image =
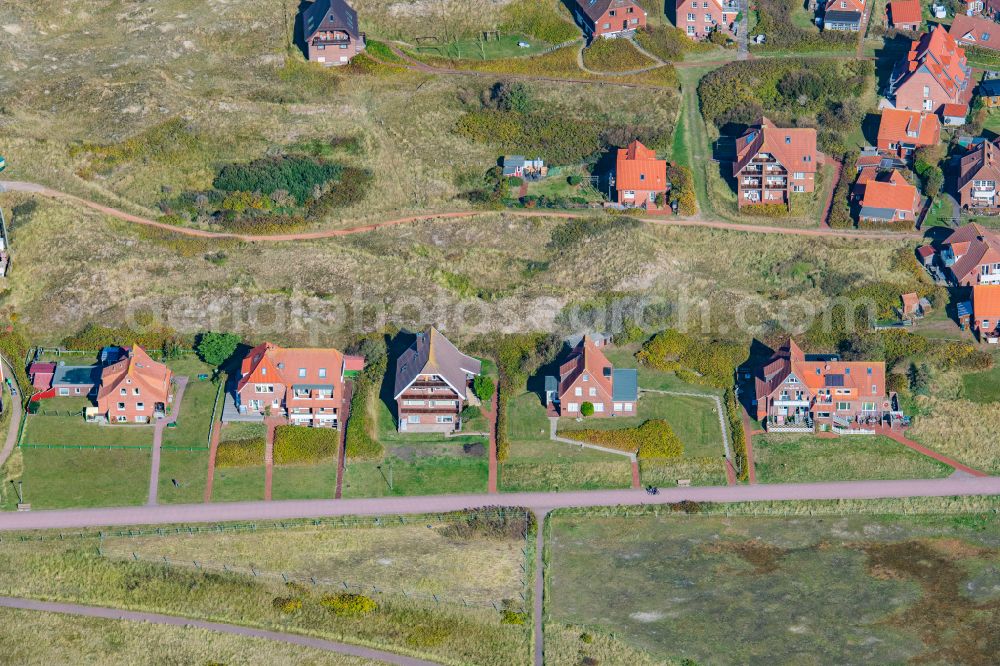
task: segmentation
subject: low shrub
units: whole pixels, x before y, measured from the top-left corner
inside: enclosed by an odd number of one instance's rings
[[[336,456],[338,451],[340,436],[340,432],[332,428],[316,428],[292,425],[281,425],[276,428],[274,438],[274,463],[278,465],[305,463],[315,463]]]
[[[712,50],[712,45],[690,39],[681,29],[667,26],[662,27],[646,26],[636,32],[635,38],[641,47],[660,58],[669,61],[682,60],[686,52],[706,52]]]
[[[561,113],[532,113],[526,114],[487,109],[468,112],[460,117],[455,128],[456,133],[472,140],[494,146],[505,152],[517,152],[538,156],[551,163],[570,164],[582,162],[601,149],[600,134],[601,128],[596,122],[583,120]]]
[[[640,69],[656,64],[638,50],[628,39],[595,39],[588,47],[583,50],[583,60],[586,68],[600,72],[621,72]]]
[[[747,205],[740,207],[740,212],[751,216],[775,218],[787,217],[790,213],[789,207],[782,203],[760,203]]]
[[[495,385],[493,380],[489,376],[483,375],[477,375],[473,381],[473,389],[476,396],[483,402],[489,402],[492,398],[495,392]]]
[[[366,369],[366,373],[355,381],[351,404],[351,412],[347,423],[345,437],[345,456],[351,460],[381,460],[384,455],[384,446],[374,437],[375,430],[370,410],[372,400],[377,398],[377,384],[367,372],[375,365],[384,372],[386,365],[386,360],[383,355],[375,364],[371,364]]]
[[[755,5],[758,13],[758,21],[750,36],[762,34],[766,35],[766,43],[758,48],[762,50],[788,49],[802,52],[813,51],[851,50],[857,43],[857,33],[846,31],[825,31],[821,33],[816,30],[800,28],[793,23],[791,15],[793,8],[802,6],[795,0],[758,0]]]
[[[671,185],[671,189],[669,193],[671,202],[676,201],[678,205],[678,211],[681,215],[690,216],[697,215],[698,207],[692,172],[687,166],[669,165],[667,169],[667,177]]]
[[[830,212],[827,222],[831,228],[840,229],[847,229],[854,227],[854,220],[851,213],[850,202],[851,187],[855,180],[857,175],[856,161],[858,156],[855,150],[844,155],[842,159],[843,167],[840,177],[835,187]]]
[[[888,222],[883,222],[867,220],[860,220],[857,228],[865,230],[894,231],[903,232],[915,230],[915,220],[901,220],[895,219]]]
[[[275,597],[272,602],[272,606],[283,613],[290,614],[301,610],[303,605],[302,600],[295,597]]]
[[[414,647],[424,648],[437,647],[443,643],[453,635],[453,628],[443,621],[433,621],[414,626],[406,637],[406,643]]]
[[[313,193],[314,188],[340,177],[343,167],[338,164],[319,159],[301,156],[274,156],[257,159],[247,163],[232,164],[222,167],[213,181],[213,185],[216,189],[228,192],[261,193],[268,196],[280,190],[287,192],[302,206]]]
[[[727,422],[733,456],[733,464],[737,471],[739,480],[746,480],[749,475],[749,467],[742,410],[737,400],[735,391],[731,385],[726,390],[724,398]]]
[[[261,438],[248,438],[237,440],[220,442],[217,447],[216,462],[216,467],[245,467],[263,465],[266,446],[265,439]]]
[[[735,369],[747,356],[747,349],[741,345],[719,341],[707,343],[693,338],[674,329],[668,329],[657,334],[643,345],[636,357],[639,362],[652,368],[666,372],[675,372],[683,381],[725,389],[732,385]]]
[[[581,404],[580,409],[580,414],[585,417],[593,416],[595,409],[593,403],[585,401]]]
[[[495,508],[487,507],[482,509],[464,510],[439,533],[446,538],[463,540],[480,539],[518,540],[524,539],[533,525],[533,514],[525,510],[506,508]]]
[[[585,218],[575,218],[556,227],[552,232],[546,249],[556,251],[565,251],[586,240],[598,237],[615,230],[628,230],[641,227],[641,223],[631,217],[625,217],[613,220],[599,218],[587,217]]]
[[[666,421],[661,419],[647,420],[638,427],[612,430],[589,429],[560,432],[560,436],[605,447],[637,454],[640,458],[647,459],[680,457],[683,453],[683,444]]]
[[[528,615],[525,611],[517,611],[509,609],[504,609],[501,614],[501,624],[512,625],[524,625],[527,623]]]
[[[559,0],[515,0],[502,9],[501,23],[498,27],[505,32],[521,32],[553,44],[557,44],[578,38],[580,33]]]
[[[335,595],[327,595],[321,598],[320,603],[323,607],[340,616],[359,616],[368,615],[375,612],[378,608],[376,601],[366,595],[343,592]]]
[[[90,323],[77,333],[63,339],[62,344],[66,349],[93,351],[104,347],[117,345],[126,346],[138,345],[149,351],[163,350],[167,346],[178,341],[177,331],[167,326],[150,321],[145,323],[141,329],[136,329],[129,326],[104,326]],[[136,318],[142,318],[141,314]]]

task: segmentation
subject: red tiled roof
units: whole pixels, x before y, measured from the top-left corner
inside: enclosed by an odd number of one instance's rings
[[[919,0],[892,0],[890,3],[890,20],[892,25],[903,24],[915,24],[919,25],[922,21],[922,10]]]
[[[976,271],[982,263],[1000,263],[1000,238],[976,223],[970,223],[956,229],[942,244],[950,246],[957,259],[951,267],[951,272],[960,283]]]
[[[617,153],[616,170],[616,190],[660,191],[666,189],[666,161],[656,159],[656,153],[637,140],[629,144],[627,148],[619,149]]]
[[[101,374],[101,383],[98,393],[99,401],[118,390],[119,386],[129,378],[139,386],[147,390],[154,401],[165,401],[169,393],[169,385],[172,374],[165,364],[153,361],[141,347],[133,346],[128,351],[128,355],[121,360],[104,368]]]
[[[779,128],[771,121],[765,117],[756,125],[748,129],[736,142],[737,156],[733,166],[733,174],[737,174],[757,155],[763,152],[771,154],[787,170],[791,172],[816,173],[817,167],[816,130],[812,128]]]
[[[907,72],[912,73],[924,66],[949,97],[955,97],[964,86],[967,72],[963,69],[966,59],[964,49],[962,49],[944,27],[938,25],[929,33],[923,34],[919,40],[914,40],[907,55]]]
[[[973,307],[974,319],[978,321],[984,319],[992,321],[996,321],[1000,320],[1000,285],[975,285],[973,288]]]
[[[936,250],[930,245],[924,245],[917,249],[917,254],[922,258],[927,258],[934,255]]]
[[[241,377],[236,388],[240,390],[248,383],[279,383],[289,386],[296,384],[325,384],[338,385],[342,376],[343,358],[341,352],[335,349],[313,348],[284,348],[265,342],[252,349],[244,358],[241,365]],[[319,377],[321,367],[324,371],[325,377]],[[335,398],[339,396],[335,388]],[[299,372],[305,369],[304,376]]]
[[[948,103],[943,105],[942,110],[942,117],[958,117],[965,118],[968,114],[968,106],[964,104],[958,104]]]
[[[950,36],[960,42],[994,50],[1000,49],[1000,25],[990,19],[976,16],[968,16],[963,13],[955,16],[949,31]]]
[[[917,111],[911,111],[886,108],[882,111],[878,133],[878,142],[880,147],[887,143],[898,143],[902,142],[922,146],[932,145],[938,142],[940,138],[940,121],[936,115]]]
[[[865,207],[892,209],[898,211],[904,211],[915,212],[919,199],[916,188],[908,183],[899,171],[893,170],[887,180],[870,179],[864,186],[864,193],[860,204]]]
[[[560,378],[559,395],[563,396],[581,374],[586,373],[611,397],[613,391],[611,371],[613,367],[605,355],[596,346],[588,335],[580,343],[574,351],[573,355],[561,366],[559,372]]]

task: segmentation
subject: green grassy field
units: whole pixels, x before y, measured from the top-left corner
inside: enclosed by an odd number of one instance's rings
[[[260,664],[266,666],[279,666],[291,663],[319,666],[375,666],[371,661],[262,639],[244,638],[196,628],[163,626],[124,621],[77,617],[43,612],[0,609],[0,619],[5,629],[0,635],[0,650],[10,662],[21,664],[82,664],[93,663],[150,666],[161,664],[166,656],[175,663],[200,664]]]
[[[962,378],[963,396],[967,399],[979,403],[991,403],[1000,402],[1000,367],[995,367],[987,372],[965,374]]]
[[[483,600],[488,597],[516,595],[522,587],[525,542],[523,517],[503,525],[498,533],[457,525],[448,518],[416,517],[406,524],[384,521],[382,526],[348,527],[330,526],[277,529],[260,522],[255,532],[213,531],[207,534],[175,534],[133,539],[110,536],[104,556],[98,553],[96,530],[86,538],[58,539],[58,533],[43,541],[5,545],[0,564],[0,594],[67,601],[181,615],[309,635],[377,647],[441,663],[502,666],[527,663],[530,643],[529,627],[501,624],[501,614]],[[378,605],[373,613],[357,616],[336,614],[321,605],[322,596],[342,591],[342,580],[372,583],[387,592],[369,592]],[[326,572],[337,581],[285,585],[279,573]],[[196,557],[207,565],[227,557],[240,566],[239,572],[199,570],[179,558]],[[178,558],[176,564],[166,565],[141,560],[147,550]],[[303,606],[290,614],[276,607],[275,599],[296,598]],[[436,604],[427,590],[449,594]],[[257,577],[241,568],[252,564],[260,566]],[[193,634],[189,651],[202,647]],[[124,663],[143,663],[141,655]]]
[[[988,628],[999,619],[997,560],[1000,554],[1000,526],[993,511],[970,516],[827,516],[808,519],[679,515],[619,517],[558,515],[551,519],[546,603],[550,621],[594,629],[650,654],[649,660],[668,659],[717,664],[776,663],[989,663],[996,649],[995,633]],[[606,663],[625,663],[613,657]]]
[[[719,421],[714,401],[709,398],[646,393],[641,395],[637,408],[638,417],[598,418],[585,418],[580,421],[570,418],[560,418],[559,432],[587,429],[609,430],[635,427],[650,419],[665,419],[684,444],[684,457],[720,457],[724,455],[724,449]]]
[[[217,502],[260,500],[264,499],[265,485],[265,469],[262,461],[261,465],[257,466],[236,468],[230,467],[223,468],[217,467],[215,471],[213,483],[212,501]],[[275,490],[272,484],[272,495]]]
[[[35,509],[132,505],[144,503],[147,497],[150,470],[151,452],[147,449],[59,449],[25,448],[21,450],[24,471],[20,479],[23,483],[25,499]]]
[[[447,44],[435,45],[428,45],[417,47],[418,52],[431,54],[436,56],[460,59],[487,60],[504,58],[527,57],[537,54],[551,47],[550,43],[522,34],[505,34],[496,39],[485,41],[479,38],[471,38],[456,40]],[[527,43],[529,47],[520,47],[518,43]]]
[[[840,437],[835,439],[792,435],[770,435],[756,438],[753,444],[757,480],[763,483],[787,483],[844,480],[924,478],[946,477],[953,472],[952,468],[909,449],[887,437],[877,436]]]
[[[314,464],[306,465],[279,465],[274,467],[272,483],[272,499],[328,499],[333,498],[335,494],[338,460],[334,458]]]
[[[178,414],[177,425],[164,431],[163,447],[178,447],[207,448],[212,414],[218,392],[218,385],[208,380],[200,380],[198,375],[205,374],[211,376],[213,368],[192,357],[168,363],[176,376],[187,376],[188,380]]]
[[[37,414],[27,416],[21,443],[25,445],[37,445],[87,447],[148,447],[152,445],[153,425],[103,425],[85,422],[83,415],[65,416],[45,416]]]
[[[630,463],[625,457],[549,440],[549,422],[543,406],[535,393],[522,393],[510,401],[508,419],[511,442],[509,459],[500,466],[498,485],[502,491],[615,488],[628,487],[631,481]]]
[[[194,503],[203,501],[207,474],[209,450],[185,451],[162,450],[161,455],[159,484],[157,497],[159,503]]]

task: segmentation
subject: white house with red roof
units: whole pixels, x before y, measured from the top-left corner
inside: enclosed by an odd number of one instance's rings
[[[655,151],[646,147],[639,140],[634,140],[626,148],[618,149],[617,154],[615,176],[615,186],[618,203],[630,207],[639,207],[652,210],[658,207],[656,201],[657,195],[664,194],[668,189],[666,173],[667,161],[657,159]]]

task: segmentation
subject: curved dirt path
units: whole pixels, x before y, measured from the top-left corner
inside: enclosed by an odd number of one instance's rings
[[[19,181],[0,182],[0,189],[36,194],[77,204],[125,221],[170,232],[194,237],[249,242],[283,242],[316,240],[360,234],[412,223],[437,220],[458,220],[488,214],[492,211],[477,210],[449,211],[404,217],[347,228],[271,235],[256,235],[209,231],[167,224],[132,214],[86,199],[38,184]],[[647,215],[636,219],[652,224],[663,226],[698,227],[753,233],[869,240],[897,240],[909,238],[923,238],[920,232],[879,232],[822,228],[801,228],[743,224],[713,220],[676,218],[672,216]],[[546,217],[564,219],[580,218],[592,213],[583,209],[579,212],[511,210],[503,210],[501,214],[531,218]]]
[[[69,603],[43,601],[11,597],[0,597],[0,607],[15,609],[37,611],[112,620],[138,622],[186,628],[192,627],[220,633],[279,642],[402,666],[435,666],[433,662],[380,650],[291,633],[273,631],[225,623],[207,621],[179,616]]]

